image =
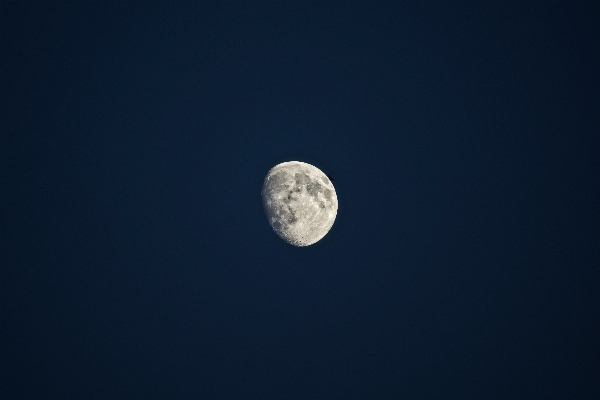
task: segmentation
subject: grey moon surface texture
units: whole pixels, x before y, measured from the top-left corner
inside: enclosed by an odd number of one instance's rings
[[[262,191],[262,199],[266,215],[271,226],[278,236],[288,243],[299,247],[308,246],[319,241],[329,232],[336,218],[338,206],[337,196],[333,184],[322,171],[313,165],[297,161],[292,161],[279,164],[270,169],[264,181]]]

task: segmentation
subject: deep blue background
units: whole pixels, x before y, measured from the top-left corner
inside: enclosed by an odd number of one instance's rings
[[[412,4],[360,2],[264,2],[242,6],[232,2],[149,5],[145,2],[65,4],[6,1],[0,6],[1,252],[0,398],[12,399],[220,399],[276,399],[355,398],[468,399],[599,398],[600,323],[599,150],[598,144],[600,46],[597,11],[571,2],[416,2]],[[261,182],[271,166],[290,159],[312,163],[334,178],[340,206],[335,226],[323,240],[308,248],[294,248],[277,237],[267,223],[260,201]]]

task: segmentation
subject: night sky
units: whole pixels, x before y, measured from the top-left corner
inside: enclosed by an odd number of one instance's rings
[[[593,3],[505,1],[483,2],[304,2],[52,2],[2,1],[0,13],[0,399],[600,399],[600,91],[600,16]],[[338,217],[331,231],[319,242],[303,249],[288,245],[273,232],[264,214],[259,192],[269,168],[291,159],[311,163],[333,177],[339,201]]]

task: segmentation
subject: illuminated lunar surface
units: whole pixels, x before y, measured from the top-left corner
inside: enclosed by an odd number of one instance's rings
[[[291,161],[278,164],[269,171],[264,181],[262,192],[262,198],[264,207],[269,223],[278,236],[290,244],[301,247],[314,244],[325,236],[333,225],[337,214],[338,202],[334,186],[324,173],[313,165],[297,161]]]

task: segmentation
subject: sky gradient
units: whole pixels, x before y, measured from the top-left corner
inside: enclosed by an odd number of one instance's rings
[[[598,11],[574,2],[259,2],[250,5],[233,2],[125,2],[7,2],[0,4],[1,82],[0,202],[1,398],[11,399],[316,399],[599,399],[599,172]],[[271,166],[293,160],[311,163],[333,178],[340,205],[335,225],[321,241],[304,249],[288,245],[271,230],[261,205],[261,184]]]

